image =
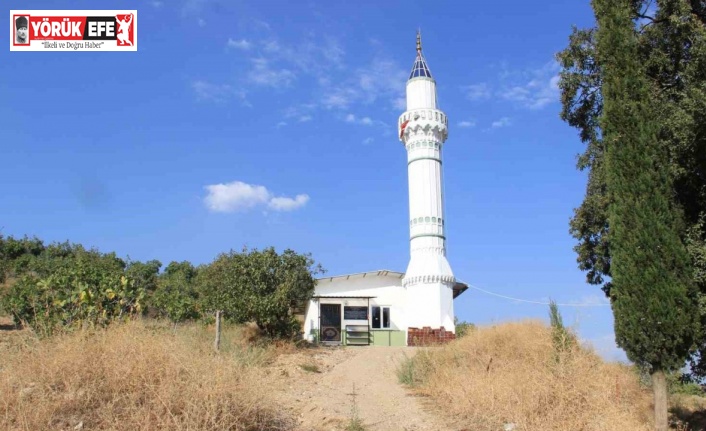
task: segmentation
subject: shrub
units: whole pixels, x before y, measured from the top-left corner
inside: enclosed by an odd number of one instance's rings
[[[455,330],[455,334],[457,339],[463,337],[475,329],[475,325],[472,323],[464,321],[459,321],[458,317],[454,317]]]
[[[417,386],[426,383],[429,374],[432,370],[431,356],[428,350],[424,349],[418,351],[414,356],[410,357],[405,356],[401,363],[398,366],[396,371],[399,382],[409,386]]]
[[[10,287],[3,299],[3,308],[11,314],[16,324],[27,324],[41,335],[50,335],[58,329],[85,326],[105,326],[113,320],[129,316],[141,312],[146,294],[145,290],[123,275],[124,263],[111,254],[103,254],[93,251],[79,250],[73,258],[57,260],[52,263],[52,270],[45,275],[25,274]]]

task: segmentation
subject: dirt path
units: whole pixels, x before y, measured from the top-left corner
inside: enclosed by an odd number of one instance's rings
[[[443,423],[442,419],[430,414],[430,408],[423,406],[423,398],[416,396],[397,382],[396,365],[407,355],[415,354],[413,349],[404,347],[374,347],[325,348],[319,349],[309,357],[293,355],[280,364],[280,372],[283,376],[283,387],[279,395],[282,404],[300,420],[299,431],[324,431],[343,430],[352,417],[352,394],[355,386],[355,396],[358,415],[368,431],[380,430],[391,431],[451,431],[455,429]]]

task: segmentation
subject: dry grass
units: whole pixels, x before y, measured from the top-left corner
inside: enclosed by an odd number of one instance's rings
[[[604,363],[595,353],[583,348],[576,347],[558,356],[554,352],[550,328],[539,322],[527,321],[477,329],[459,340],[444,347],[423,350],[401,369],[401,379],[416,382],[420,391],[432,397],[434,406],[441,406],[441,410],[458,420],[461,426],[476,431],[501,431],[506,424],[515,424],[515,431],[646,431],[651,429],[651,397],[649,391],[640,387],[636,374],[628,366]]]
[[[220,355],[211,352],[212,332],[197,325],[179,327],[175,333],[169,326],[134,322],[95,332],[70,334],[46,340],[17,342],[1,351],[0,386],[0,429],[5,430],[142,430],[282,430],[292,429],[292,420],[277,410],[267,390],[268,377],[261,365],[271,362],[278,353],[274,347],[245,347],[239,342],[227,341],[243,339],[242,329],[227,329],[223,335],[224,345]]]

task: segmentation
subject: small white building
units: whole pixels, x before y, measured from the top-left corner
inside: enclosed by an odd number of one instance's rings
[[[316,294],[309,303],[305,314],[304,331],[308,340],[332,344],[406,346],[409,335],[409,322],[417,320],[408,314],[414,312],[409,302],[415,300],[415,296],[409,297],[407,289],[401,284],[405,274],[386,270],[377,270],[368,272],[317,279]],[[454,298],[467,290],[467,284],[456,282],[451,292]],[[453,332],[453,325],[447,329]]]
[[[421,38],[418,32],[416,58],[406,86],[407,109],[398,119],[398,135],[407,152],[409,195],[410,260],[406,273],[383,270],[318,279],[314,296],[305,309],[304,334],[308,339],[328,343],[347,344],[404,345],[446,341],[453,338],[455,333],[453,300],[469,287],[456,280],[446,257],[446,241],[442,178],[442,151],[448,135],[448,117],[438,108],[436,85],[422,53]]]

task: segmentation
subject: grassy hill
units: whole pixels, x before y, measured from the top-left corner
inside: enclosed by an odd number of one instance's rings
[[[203,327],[196,325],[181,328],[176,334],[166,326],[133,322],[101,330],[76,333],[39,340],[24,331],[14,331],[12,336],[0,333],[0,403],[0,429],[5,430],[161,430],[232,430],[255,431],[292,429],[293,420],[279,410],[267,390],[267,377],[263,366],[277,354],[276,347],[223,346],[222,352],[216,356],[211,349],[211,336]],[[235,327],[224,334],[224,340],[243,340],[248,338]]]
[[[551,328],[540,322],[526,321],[478,328],[445,347],[423,349],[402,364],[398,373],[401,381],[412,386],[421,394],[430,397],[431,403],[438,411],[455,420],[461,428],[477,431],[497,431],[505,428],[519,431],[563,431],[568,430],[635,431],[652,430],[651,390],[641,383],[639,373],[631,366],[615,363],[606,363],[593,351],[574,342],[565,349],[557,349]],[[674,419],[692,420],[694,412],[704,408],[703,398],[674,396],[672,400]]]
[[[221,352],[212,352],[212,329],[199,324],[181,325],[176,332],[171,325],[147,319],[113,325],[106,329],[81,331],[39,340],[28,330],[15,330],[7,318],[0,320],[0,430],[195,430],[277,431],[298,429],[298,415],[317,405],[303,394],[318,394],[325,374],[343,367],[347,377],[355,363],[349,359],[368,348],[342,348],[335,356],[330,349],[297,349],[290,344],[263,344],[248,328],[225,326]],[[463,337],[443,347],[419,349],[399,366],[399,379],[425,400],[424,409],[454,430],[493,431],[508,429],[515,431],[646,431],[652,429],[651,392],[638,372],[631,366],[604,362],[596,353],[571,339],[560,350],[551,328],[540,322],[526,321],[472,329]],[[672,397],[674,429],[694,431],[704,429],[706,405],[702,396],[675,393]],[[388,402],[407,410],[411,399],[400,390],[399,397]],[[375,411],[363,409],[361,419],[368,431],[379,429],[366,415]],[[352,383],[336,380],[341,389],[329,388],[346,398]],[[360,388],[361,396],[390,397],[392,392],[387,389],[384,395],[368,393],[368,387]],[[369,361],[358,362],[367,374],[381,367],[370,368]],[[331,422],[321,422],[321,429],[332,430]],[[331,416],[330,409],[323,409],[320,415]]]

